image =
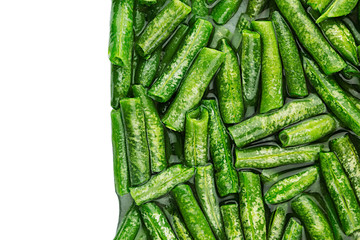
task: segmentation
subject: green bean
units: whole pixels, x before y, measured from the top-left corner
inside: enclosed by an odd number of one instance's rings
[[[260,36],[258,33],[247,30],[244,30],[242,34],[243,36],[241,51],[241,67],[242,81],[244,101],[245,101],[247,107],[256,105],[259,93],[259,84],[261,65],[261,41]]]
[[[140,184],[144,183],[150,179],[149,153],[148,148],[146,136],[146,131],[144,114],[140,98],[127,98],[120,101],[121,109],[124,121],[127,143],[127,153],[131,183],[132,186],[140,185]]]
[[[133,18],[134,4],[134,0],[112,0],[110,34],[109,47],[108,52],[109,58],[112,64],[120,66],[127,69],[131,68],[132,51],[133,41]]]
[[[209,114],[206,108],[200,107],[195,110],[186,113],[185,128],[184,152],[185,158],[185,164],[188,166],[201,166],[205,165],[208,161],[208,154],[207,156],[208,148],[208,128]]]
[[[201,100],[212,78],[215,74],[223,62],[225,57],[225,54],[219,51],[208,48],[203,48],[200,52],[196,59],[194,63],[191,67],[176,97],[172,103],[163,117],[162,120],[166,127],[175,131],[184,131],[185,116],[186,112],[191,109],[195,107]]]
[[[112,128],[112,134],[113,156],[114,180],[116,193],[121,196],[127,194],[129,191],[130,182],[128,166],[126,152],[126,147],[125,132],[122,119],[121,112],[118,110],[112,110],[111,114]]]
[[[356,150],[354,145],[348,135],[343,136],[330,141],[330,148],[337,156],[344,169],[348,176],[359,202],[360,202],[360,159],[357,151]]]
[[[335,0],[331,2],[331,3],[325,10],[322,14],[317,20],[316,22],[319,23],[329,18],[339,17],[347,15],[354,9],[358,2],[358,0]]]
[[[168,101],[175,92],[179,85],[181,81],[190,67],[191,63],[202,48],[205,47],[210,37],[212,29],[213,28],[211,23],[207,21],[202,19],[198,19],[192,27],[188,34],[186,36],[183,42],[180,46],[178,50],[160,76],[155,82],[152,86],[149,91],[149,95],[154,99],[159,102],[164,102]]]
[[[301,193],[307,189],[318,179],[319,173],[317,167],[310,167],[310,168],[289,177],[283,179],[273,185],[266,193],[264,197],[266,202],[272,204],[276,204],[287,201],[291,199]]]
[[[242,147],[250,143],[263,138],[272,134],[287,126],[298,122],[305,119],[325,112],[326,109],[325,106],[319,98],[315,94],[310,94],[309,96],[303,99],[299,100],[295,100],[284,105],[281,109],[267,113],[259,114],[255,116],[245,120],[238,124],[230,127],[228,129],[234,140],[237,147]]]
[[[171,60],[174,55],[183,41],[189,28],[187,25],[181,24],[176,31],[164,48],[164,54],[160,63],[158,70],[158,74],[160,75],[164,69]]]
[[[140,206],[140,212],[145,225],[153,239],[166,240],[175,240],[177,239],[165,215],[158,205],[154,204],[156,203],[149,202],[151,203],[147,203]]]
[[[239,208],[237,203],[234,203],[230,204],[224,205],[220,207],[222,216],[224,223],[226,236],[228,240],[244,240],[244,237],[242,233],[240,217],[239,216]]]
[[[148,5],[149,6],[157,3],[157,0],[139,0],[139,3],[143,5]]]
[[[269,1],[270,0],[249,0],[249,1],[246,12],[249,16],[250,18],[254,18],[258,16],[262,11],[266,5]]]
[[[288,223],[283,236],[282,239],[283,240],[301,240],[302,238],[302,236],[303,226],[297,222],[297,221],[293,219],[295,218],[291,218]]]
[[[313,9],[321,13],[322,12],[326,9],[326,7],[330,4],[332,0],[307,0],[307,4]]]
[[[284,230],[286,218],[287,210],[287,205],[283,204],[281,205],[279,205],[273,212],[271,216],[271,217],[268,230],[268,235],[267,240],[280,240]]]
[[[220,43],[219,50],[225,54],[225,58],[224,65],[220,69],[215,81],[219,100],[219,105],[222,118],[225,124],[229,124],[236,123],[240,122],[244,114],[244,108],[242,95],[242,91],[240,70],[237,57],[234,51],[226,40],[222,39]]]
[[[342,59],[329,44],[313,21],[310,18],[307,14],[299,0],[275,0],[278,7],[283,15],[288,21],[295,32],[300,42],[305,48],[314,58],[324,72],[329,75],[333,73],[341,71],[345,67],[345,63]]]
[[[136,73],[135,82],[136,84],[140,84],[145,87],[149,87],[152,83],[155,77],[158,68],[160,63],[161,51],[160,47],[152,53],[149,59],[142,59],[139,64],[138,64]]]
[[[291,164],[295,164],[313,162],[319,159],[319,153],[323,147],[322,145],[308,145],[310,146],[287,148],[282,148],[275,146],[270,146],[254,147],[246,149],[236,149],[236,159],[235,166],[238,168],[269,168]]]
[[[342,19],[343,22],[351,32],[357,45],[360,45],[360,33],[358,29],[350,18],[346,17]]]
[[[141,224],[141,220],[139,212],[137,208],[137,206],[133,205],[126,214],[122,221],[122,222],[118,230],[114,239],[115,240],[134,240],[139,230]]]
[[[172,223],[178,238],[180,239],[178,240],[191,240],[193,239],[187,229],[185,223],[184,223],[182,218],[178,212],[176,210],[172,215]]]
[[[111,106],[115,109],[119,109],[120,107],[119,103],[121,99],[127,97],[131,84],[131,70],[129,70],[123,67],[118,66],[111,64]]]
[[[146,17],[148,21],[150,21],[154,19],[164,7],[167,4],[164,4],[168,1],[166,0],[157,0],[157,3],[151,6],[151,8],[148,8],[147,11],[147,15]]]
[[[261,37],[262,43],[262,66],[261,70],[262,78],[262,89],[260,109],[260,113],[264,113],[269,111],[275,109],[282,107],[284,102],[283,97],[282,70],[282,66],[277,42],[274,29],[271,21],[254,21],[250,24],[252,24],[253,29],[259,33]]]
[[[135,36],[139,36],[140,34],[143,30],[146,24],[146,20],[145,16],[146,14],[140,8],[139,4],[136,4],[134,16],[134,21],[133,25]]]
[[[215,172],[215,179],[218,191],[220,196],[223,197],[230,194],[238,192],[238,188],[239,186],[237,173],[233,165],[231,150],[231,144],[229,136],[223,123],[215,100],[203,100],[202,103],[208,110],[210,116],[208,129],[210,146],[210,153],[214,164]]]
[[[183,184],[179,185],[172,190],[173,197],[174,197],[182,215],[184,219],[186,225],[192,236],[196,240],[205,240],[203,239],[212,240],[216,240],[207,221],[196,200],[189,185]]]
[[[357,52],[355,40],[350,31],[342,21],[335,19],[327,19],[318,24],[320,28],[329,41],[340,53],[344,57],[353,64],[359,65],[359,61],[357,56]],[[316,19],[319,14],[313,10],[308,11],[312,17]]]
[[[208,16],[209,12],[206,2],[206,0],[191,0],[191,3],[192,13],[195,17],[196,18],[206,18]]]
[[[304,97],[308,95],[305,77],[300,58],[299,52],[294,38],[289,27],[281,15],[278,11],[274,11],[272,15],[272,21],[274,25],[278,42],[283,65],[284,65],[285,75],[287,85],[287,89],[290,97]]]
[[[130,194],[138,206],[144,203],[155,199],[166,194],[177,185],[184,182],[188,180],[193,176],[195,172],[195,168],[188,168],[180,164],[177,164],[152,177],[146,184],[136,187],[130,187]]]
[[[233,35],[231,41],[232,44],[235,49],[238,49],[241,43],[243,36],[243,31],[247,29],[247,30],[251,30],[251,20],[249,16],[247,14],[243,13],[240,16]]]
[[[186,17],[191,11],[191,8],[179,0],[171,0],[171,2],[159,13],[156,16],[147,26],[143,33],[141,35],[136,44],[136,49],[139,54],[143,57],[148,58],[150,54],[162,44],[171,34],[176,28]]]
[[[322,173],[323,176],[331,197],[334,202],[339,217],[343,228],[346,235],[350,235],[355,231],[360,229],[360,206],[359,206],[355,195],[351,187],[351,185],[342,167],[335,154],[331,152],[327,153],[320,153],[320,161]]]
[[[198,167],[195,176],[195,186],[200,205],[206,218],[216,237],[220,239],[224,239],[225,237],[224,228],[223,223],[221,217],[220,208],[216,199],[216,194],[214,178],[213,173],[213,167],[210,163],[210,165],[202,167]]]
[[[231,31],[227,28],[223,26],[216,26],[213,34],[209,45],[211,49],[212,48],[217,48],[219,44],[219,42],[223,39],[231,40],[232,35]]]
[[[302,194],[294,200],[291,204],[292,208],[295,212],[300,218],[310,236],[314,240],[333,240],[334,238],[333,232],[331,227],[324,213],[314,201],[308,194]]]
[[[211,13],[212,16],[215,22],[220,25],[227,23],[237,11],[242,1],[243,0],[224,0],[217,3],[217,4],[213,9]]]
[[[140,85],[134,85],[132,88],[134,96],[140,98],[142,107],[144,111],[145,119],[146,130],[148,143],[151,162],[151,168],[153,173],[157,172],[161,172],[163,170],[167,167],[167,162],[165,150],[165,142],[164,129],[162,125],[161,121],[154,103],[147,95],[146,90]]]
[[[313,142],[332,133],[336,130],[338,126],[338,122],[334,117],[329,114],[320,115],[303,121],[296,125],[283,130],[279,133],[279,137],[280,141],[284,147],[293,146],[309,143]]]
[[[244,233],[245,239],[248,240],[256,239],[257,240],[266,240],[266,225],[264,204],[262,198],[262,193],[260,179],[259,175],[251,172],[239,172],[240,192],[240,196],[239,200],[240,204],[240,214],[242,222]]]
[[[314,62],[308,58],[304,56],[303,60],[304,68],[306,74],[311,84],[322,99],[325,103],[335,115],[344,125],[352,130],[359,135],[360,133],[360,112],[352,102],[350,101],[345,92],[331,76],[327,76],[323,74]]]

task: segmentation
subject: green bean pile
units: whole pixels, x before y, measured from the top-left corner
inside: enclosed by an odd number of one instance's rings
[[[358,0],[112,0],[109,52],[111,64],[111,116],[115,188],[120,202],[120,217],[115,240],[153,239],[208,240],[277,240],[322,239],[327,240],[350,239],[360,240],[360,160],[358,150],[360,139],[360,71],[359,67],[360,43],[360,14]]]

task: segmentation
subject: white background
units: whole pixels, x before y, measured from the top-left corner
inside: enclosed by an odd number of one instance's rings
[[[2,0],[0,4],[0,240],[26,239],[51,240],[106,240],[114,238],[118,217],[118,204],[113,185],[110,115],[110,70],[107,51],[111,0],[64,0],[60,1],[38,0]]]

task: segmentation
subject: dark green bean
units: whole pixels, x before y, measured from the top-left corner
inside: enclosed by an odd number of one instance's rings
[[[115,240],[134,240],[138,232],[141,225],[141,220],[139,212],[137,208],[134,204],[126,214],[118,230],[114,239]]]
[[[141,59],[140,63],[138,64],[136,73],[135,82],[136,84],[140,84],[145,87],[149,87],[152,83],[154,79],[160,63],[161,51],[160,47],[152,53],[149,59]]]
[[[213,49],[207,48],[203,48],[200,52],[195,61],[191,67],[176,97],[169,107],[162,120],[166,127],[175,131],[184,131],[185,116],[186,112],[191,109],[195,107],[201,100],[205,92],[205,91],[213,77],[223,62],[225,58],[225,54],[219,51]]]
[[[177,204],[184,219],[186,225],[190,232],[192,236],[195,240],[216,240],[207,221],[196,200],[189,185],[183,184],[179,185],[172,190],[172,194],[177,203]]]
[[[208,154],[207,156],[208,148],[208,130],[209,114],[206,108],[200,107],[195,110],[186,113],[185,128],[184,152],[185,158],[185,164],[188,166],[202,166],[206,164],[208,160]]]
[[[121,99],[127,97],[131,84],[131,70],[118,66],[111,64],[111,106],[115,109],[119,109],[120,107],[119,103]]]
[[[126,152],[126,147],[125,132],[122,119],[121,112],[118,110],[112,110],[111,114],[112,128],[112,133],[113,155],[113,165],[114,173],[115,189],[117,194],[121,196],[127,194],[129,191],[130,182],[128,166]]]
[[[162,44],[171,34],[176,28],[186,17],[191,11],[190,7],[179,0],[171,0],[169,4],[158,13],[154,19],[149,23],[137,42],[136,45],[136,50],[142,57],[149,58],[149,54],[150,54]]]
[[[140,85],[134,85],[132,88],[134,96],[140,98],[144,113],[145,117],[146,130],[148,143],[151,162],[151,168],[153,173],[160,172],[167,167],[167,162],[165,150],[165,142],[164,129],[154,103],[147,95],[146,90]]]
[[[130,193],[137,205],[139,205],[157,198],[167,193],[177,185],[184,182],[188,180],[193,176],[195,172],[195,168],[188,168],[180,164],[177,164],[152,177],[146,184],[136,187],[130,187]]]
[[[242,1],[243,0],[224,0],[219,2],[218,2],[216,6],[213,9],[211,13],[211,14],[213,18],[216,23],[221,25],[227,23],[237,11]]]
[[[242,93],[241,78],[239,65],[237,57],[235,53],[229,44],[224,38],[220,42],[219,50],[225,54],[225,60],[223,65],[220,69],[215,81],[218,95],[219,103],[220,110],[223,121],[227,124],[237,123],[241,121],[244,114],[244,107]]]
[[[150,170],[148,145],[146,135],[145,119],[143,110],[140,98],[128,98],[120,100],[121,109],[124,121],[127,143],[127,152],[129,167],[130,177],[132,186],[140,185],[140,184],[144,183],[150,179]]]
[[[210,118],[208,133],[209,131],[210,153],[214,164],[215,172],[215,179],[218,191],[220,196],[223,197],[232,193],[237,193],[239,185],[238,184],[238,178],[237,173],[233,165],[231,150],[231,144],[230,139],[223,122],[222,121],[218,107],[215,100],[203,100],[202,104],[208,109]]]

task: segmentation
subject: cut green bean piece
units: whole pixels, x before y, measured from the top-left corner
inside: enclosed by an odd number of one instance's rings
[[[333,0],[331,3],[317,20],[316,22],[319,23],[329,18],[339,17],[347,15],[354,9],[358,2],[358,0]]]
[[[148,143],[151,162],[151,168],[153,173],[160,172],[167,167],[167,162],[165,148],[165,140],[164,129],[154,103],[147,95],[145,88],[140,85],[134,85],[132,88],[134,96],[140,98],[142,107],[144,111],[145,117],[146,130]]]
[[[134,240],[138,232],[141,225],[141,220],[139,212],[137,208],[137,206],[133,205],[126,214],[122,221],[122,222],[118,230],[114,239],[115,240]]]
[[[224,0],[219,2],[218,2],[211,12],[211,14],[213,18],[216,23],[221,25],[227,23],[237,11],[242,1],[243,0]]]
[[[207,21],[199,18],[186,36],[183,42],[180,46],[178,50],[160,76],[155,82],[152,86],[149,91],[149,95],[154,99],[159,102],[166,102],[170,99],[177,89],[188,70],[192,62],[201,49],[206,46],[210,37],[213,28],[211,23]]]
[[[268,146],[254,147],[246,149],[236,149],[236,161],[235,166],[238,168],[271,168],[291,164],[307,163],[316,161],[319,157],[319,153],[322,149],[324,145],[308,145],[310,146],[287,148],[282,148],[275,146]]]
[[[320,30],[310,18],[307,14],[304,8],[299,0],[275,0],[276,3],[281,12],[286,19],[288,21],[295,32],[300,42],[305,48],[314,58],[324,72],[329,75],[338,72],[342,70],[346,65],[344,61],[329,44],[322,34]]]
[[[331,227],[324,213],[314,201],[310,195],[306,194],[302,194],[294,200],[291,204],[292,208],[295,212],[300,218],[310,236],[314,240],[333,240],[334,238],[333,232]]]
[[[214,240],[216,239],[212,232],[210,227],[194,196],[191,189],[189,185],[183,184],[179,185],[172,190],[172,194],[177,204],[184,219],[186,225],[192,236],[196,240],[203,240],[205,239],[210,240]]]
[[[144,5],[148,5],[149,6],[157,3],[157,0],[139,0],[139,3]]]
[[[140,212],[145,225],[153,239],[166,240],[175,240],[177,239],[164,213],[155,203],[149,202],[151,203],[147,203],[140,206]]]
[[[247,107],[252,106],[256,106],[259,94],[259,83],[261,67],[261,41],[260,36],[258,33],[247,30],[244,30],[242,34],[243,35],[241,51],[241,65],[242,83],[244,100]]]
[[[282,62],[284,66],[286,80],[288,93],[290,97],[304,97],[308,95],[305,77],[298,49],[294,38],[289,27],[281,15],[278,11],[274,11],[272,15],[272,20],[275,29],[280,51]]]
[[[200,52],[190,70],[181,87],[176,97],[172,103],[163,117],[162,120],[166,127],[175,131],[184,131],[185,116],[186,112],[198,105],[202,98],[210,82],[220,66],[223,62],[225,58],[225,54],[219,51],[213,49],[207,48],[203,48]]]
[[[234,140],[237,147],[242,147],[250,143],[263,138],[277,132],[281,129],[285,127],[298,122],[305,119],[318,115],[325,112],[326,108],[320,99],[320,98],[313,94],[308,95],[310,96],[300,100],[295,100],[284,105],[281,109],[267,113],[257,115],[228,128],[228,129]]]
[[[136,47],[137,52],[143,57],[148,58],[150,54],[162,44],[171,34],[176,28],[186,17],[191,11],[190,7],[179,0],[171,0],[169,4],[159,13],[156,16],[153,20],[149,23],[137,42]]]
[[[215,100],[203,100],[202,104],[208,109],[210,118],[208,133],[209,131],[210,153],[214,164],[215,174],[215,179],[218,191],[220,196],[223,197],[233,193],[237,193],[239,185],[238,180],[238,176],[233,164],[231,149],[231,144],[230,139],[223,122],[222,121],[218,107]]]
[[[170,40],[166,45],[164,49],[164,54],[160,63],[158,70],[158,74],[160,75],[167,65],[169,63],[183,41],[189,28],[187,25],[181,24]]]
[[[351,32],[357,45],[360,45],[360,33],[358,29],[354,23],[350,18],[346,17],[342,19],[343,22]]]
[[[130,187],[130,194],[138,206],[144,203],[165,195],[167,193],[177,185],[186,181],[190,179],[195,173],[195,168],[188,168],[180,164],[177,164],[152,177],[146,184],[136,187]]]
[[[336,130],[338,126],[338,122],[334,117],[329,114],[326,114],[318,116],[303,121],[296,125],[283,130],[279,133],[279,137],[280,141],[284,147],[293,146],[309,143],[313,142],[322,138],[332,133]]]
[[[150,174],[149,153],[147,140],[146,135],[145,119],[143,110],[140,98],[127,98],[121,100],[120,103],[125,127],[127,143],[127,152],[131,184],[133,186],[139,185],[146,182],[150,179]]]
[[[268,230],[268,235],[267,240],[281,240],[281,237],[283,233],[285,227],[287,210],[287,205],[283,204],[281,205],[279,205],[272,214],[271,217]]]
[[[134,0],[112,0],[111,16],[110,25],[110,36],[108,53],[110,61],[115,65],[117,65],[127,69],[131,68],[132,51],[133,41],[133,22]]]
[[[332,0],[307,0],[307,4],[313,9],[321,13],[322,12],[326,9],[326,7],[330,4]]]
[[[359,202],[360,202],[360,159],[357,151],[356,150],[354,145],[348,135],[343,136],[330,141],[330,148],[337,156],[344,169],[348,176]]]
[[[333,77],[324,75],[320,70],[316,64],[310,59],[304,56],[303,59],[304,69],[309,81],[319,95],[325,103],[335,115],[345,126],[349,128],[357,134],[360,135],[360,112],[352,102],[350,101],[345,92],[338,84]]]
[[[266,225],[264,204],[262,198],[262,193],[260,179],[259,175],[251,172],[239,172],[240,192],[240,213],[244,234],[246,240],[266,240]]]
[[[113,156],[113,161],[114,177],[115,187],[116,193],[120,196],[127,194],[129,191],[130,182],[128,166],[126,152],[126,147],[125,132],[122,119],[121,112],[118,110],[112,110],[111,114],[112,128],[112,134]]]
[[[249,1],[246,12],[249,16],[250,18],[254,18],[258,16],[264,9],[264,8],[269,1],[270,0],[249,0]]]
[[[146,24],[145,12],[141,9],[140,8],[139,4],[136,4],[134,16],[134,21],[133,25],[135,36],[139,36],[140,34],[143,30]]]
[[[231,40],[232,35],[231,31],[227,28],[223,26],[216,26],[214,32],[214,33],[211,39],[210,44],[209,43],[210,48],[217,48],[219,44],[219,42],[223,39]]]
[[[195,17],[196,18],[206,18],[208,16],[209,12],[209,10],[206,3],[206,0],[191,0],[191,5],[192,13]]]
[[[284,235],[283,234],[282,240],[301,240],[302,238],[302,236],[303,226],[299,223],[293,218],[290,218],[290,219],[285,230]]]
[[[209,114],[206,108],[200,107],[195,110],[186,113],[185,130],[184,150],[185,160],[185,164],[188,166],[202,166],[207,164],[208,158],[207,151],[208,153],[208,130]]]
[[[215,235],[219,239],[225,239],[224,226],[221,217],[220,208],[216,199],[216,194],[214,178],[213,173],[213,166],[211,165],[202,167],[198,167],[195,176],[195,186],[200,205],[207,220]]]
[[[219,100],[219,105],[221,114],[223,121],[227,124],[231,124],[240,122],[244,114],[244,107],[242,93],[241,78],[239,65],[237,57],[234,51],[226,40],[222,38],[220,45],[219,50],[225,54],[225,60],[223,65],[220,69],[215,81]]]
[[[310,167],[310,168],[289,177],[283,179],[273,185],[266,193],[264,197],[265,201],[271,204],[276,204],[284,202],[289,200],[301,193],[307,189],[318,179],[319,173],[317,167]]]
[[[334,47],[335,49],[339,51],[342,56],[353,64],[359,65],[359,61],[357,55],[357,47],[353,36],[350,31],[342,21],[335,19],[328,19],[318,24],[320,28],[329,41]],[[312,17],[316,19],[319,14],[313,10],[308,11]]]
[[[154,79],[160,63],[161,51],[160,47],[152,53],[149,59],[142,59],[139,64],[138,64],[136,73],[135,82],[136,84],[140,84],[145,87],[149,87],[152,83]]]
[[[342,167],[335,154],[331,152],[327,153],[320,153],[320,160],[322,173],[325,180],[326,185],[329,191],[331,197],[334,202],[340,220],[343,228],[346,235],[350,235],[355,231],[360,229],[360,207],[358,203],[355,195],[351,187],[350,181],[348,179]]]
[[[184,223],[182,218],[178,212],[176,210],[172,215],[172,224],[179,240],[191,240],[193,239],[187,229],[185,223]]]
[[[228,240],[244,240],[243,233],[242,235],[241,223],[239,215],[239,208],[237,203],[234,203],[230,204],[224,205],[220,207],[222,216],[224,223],[226,236]]]
[[[261,71],[262,79],[261,81],[262,85],[262,89],[260,109],[260,113],[264,113],[269,111],[275,109],[282,107],[284,103],[283,94],[282,65],[276,37],[274,29],[271,21],[254,21],[250,24],[252,24],[253,29],[259,33],[261,37],[262,45],[262,66]]]
[[[118,66],[111,64],[111,106],[115,109],[119,109],[120,107],[119,103],[121,99],[127,97],[131,84],[131,70]]]

